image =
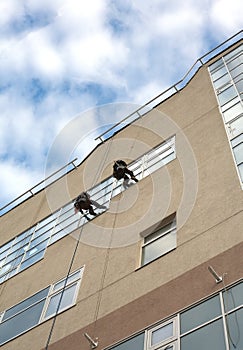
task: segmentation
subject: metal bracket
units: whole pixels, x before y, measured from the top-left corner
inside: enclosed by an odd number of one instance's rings
[[[96,339],[94,340],[86,333],[84,333],[85,338],[89,341],[91,349],[93,349],[97,348],[98,344],[98,338],[94,338]]]

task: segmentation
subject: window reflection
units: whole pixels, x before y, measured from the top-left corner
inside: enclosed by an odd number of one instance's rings
[[[181,350],[187,350],[191,349],[202,350],[221,350],[226,349],[225,344],[223,324],[222,319],[214,322],[189,334],[181,338]]]
[[[211,320],[216,317],[220,315],[221,311],[219,296],[218,295],[188,310],[181,314],[181,333],[184,333],[206,322]]]
[[[153,346],[156,344],[158,344],[165,341],[167,339],[173,337],[173,323],[170,323],[152,332],[151,343],[152,347]]]
[[[232,86],[226,89],[218,95],[219,101],[221,106],[222,105],[223,105],[234,98],[235,96],[236,98],[237,94],[236,90],[234,86]]]
[[[243,328],[243,308],[241,308],[241,309],[227,316],[227,320],[229,335],[229,340],[230,350],[242,350],[243,348],[243,338],[241,335]]]
[[[47,310],[45,314],[45,318],[47,318],[54,315],[58,312],[60,312],[66,308],[66,307],[70,307],[73,303],[74,301],[74,297],[77,284],[75,284],[65,289],[64,292],[62,291],[56,294],[50,298],[49,304],[47,308]]]

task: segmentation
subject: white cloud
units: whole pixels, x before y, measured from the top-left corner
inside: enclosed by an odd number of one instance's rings
[[[0,190],[6,193],[9,188],[9,197],[18,195],[34,179],[38,177],[45,165],[46,155],[53,145],[57,137],[74,117],[98,104],[122,101],[143,104],[181,78],[198,57],[242,28],[242,1],[234,0],[234,5],[226,0],[206,0],[202,3],[191,0],[180,1],[176,0],[131,1],[121,0],[94,0],[90,2],[58,0],[26,0],[24,4],[17,0],[0,0],[0,24],[3,29],[0,34],[0,107],[1,111],[0,126],[0,154],[2,158]],[[83,117],[86,132],[97,128],[101,120],[95,116]],[[93,145],[93,139],[86,138],[82,145],[77,148],[77,153],[82,157]],[[103,114],[102,124],[113,122]],[[60,145],[59,152],[68,152],[64,143]],[[125,116],[115,111],[114,121]],[[65,134],[65,139],[68,143],[73,134]]]
[[[210,15],[212,25],[217,34],[223,34],[228,36],[233,35],[237,32],[242,29],[243,2],[240,0],[229,1],[227,0],[214,0],[212,3],[212,7]]]
[[[22,194],[39,182],[43,179],[43,172],[34,170],[34,169],[22,167],[21,163],[14,162],[16,161],[12,159],[8,159],[10,160],[0,162],[0,172],[1,194],[1,206],[7,203],[11,200]]]
[[[10,22],[14,18],[22,14],[23,12],[23,6],[19,3],[21,2],[17,2],[14,0],[1,0],[0,5],[0,24],[1,28],[2,28]]]

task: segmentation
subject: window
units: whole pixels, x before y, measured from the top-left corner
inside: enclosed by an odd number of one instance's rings
[[[0,345],[1,345],[25,332],[39,324],[45,319],[53,316],[71,307],[75,303],[79,287],[81,282],[84,267],[73,273],[66,279],[64,279],[40,291],[19,303],[0,314]]]
[[[176,348],[176,344],[175,340],[177,340],[178,336],[178,320],[176,316],[175,318],[151,329],[146,331],[146,350],[167,349],[174,349]]]
[[[42,311],[45,303],[45,299],[49,290],[49,286],[47,288],[37,293],[31,297],[21,302],[10,309],[6,310],[1,321],[0,326],[0,343],[1,345],[7,341],[23,333],[31,328],[35,326],[39,323]]]
[[[112,350],[144,350],[144,333],[140,333],[142,334],[139,334],[113,347],[112,346]]]
[[[19,272],[29,267],[43,258],[47,247],[88,222],[87,218],[79,214],[75,214],[72,202],[65,205],[54,213],[1,247],[0,248],[0,283],[2,283]],[[175,136],[171,137],[136,160],[128,166],[139,180],[149,175],[158,169],[162,167],[171,161],[176,158],[175,147]],[[122,185],[122,181],[116,181],[112,176],[95,186],[88,191],[92,199],[108,208],[110,199],[124,191],[125,189]],[[108,209],[101,209],[95,208],[96,214],[100,214]],[[94,218],[91,215],[90,219]],[[56,295],[56,300],[59,298]]]
[[[194,349],[201,350],[243,350],[243,338],[240,333],[243,328],[243,281],[226,290],[222,290],[215,295],[179,313],[168,320],[162,321],[127,340],[106,349],[113,350],[188,350]]]
[[[48,297],[46,309],[44,317],[45,319],[53,316],[57,313],[62,311],[74,305],[81,280],[83,269],[72,274],[67,278],[60,281],[53,285],[50,292]]]
[[[215,350],[222,350],[226,349],[224,333],[223,324],[222,319],[220,319],[203,327],[198,329],[191,333],[181,338],[181,350],[195,349],[200,350],[212,349]]]
[[[163,226],[148,234],[146,231],[140,234],[144,237],[142,248],[141,266],[143,266],[170,251],[176,248],[176,225],[175,214],[172,214],[171,216],[162,221],[162,222],[159,226]]]
[[[207,322],[220,315],[221,311],[220,300],[218,295],[216,295],[216,296],[202,303],[201,303],[186,311],[181,314],[181,333],[183,333],[187,332],[192,329],[196,328],[198,325],[203,324]]]
[[[242,99],[243,95],[242,92],[243,82],[242,78],[243,56],[242,45],[237,48],[214,63],[209,66],[209,71],[222,114],[229,140],[231,144],[235,162],[240,180],[243,188],[243,176],[242,145],[239,144],[233,148],[233,139],[243,131],[243,103]]]

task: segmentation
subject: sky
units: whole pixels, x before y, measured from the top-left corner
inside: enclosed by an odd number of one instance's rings
[[[97,143],[93,139],[102,131],[123,118],[134,109],[144,104],[170,86],[179,81],[198,58],[242,29],[243,0],[182,0],[87,0],[0,0],[0,178],[0,208],[45,178],[49,171],[54,171],[77,156],[79,164]],[[98,113],[100,106],[108,106],[106,113]],[[76,132],[75,138],[72,133],[75,128]],[[64,139],[60,139],[60,135],[64,135]],[[69,143],[73,147],[66,147]],[[112,109],[111,106],[120,106]]]

